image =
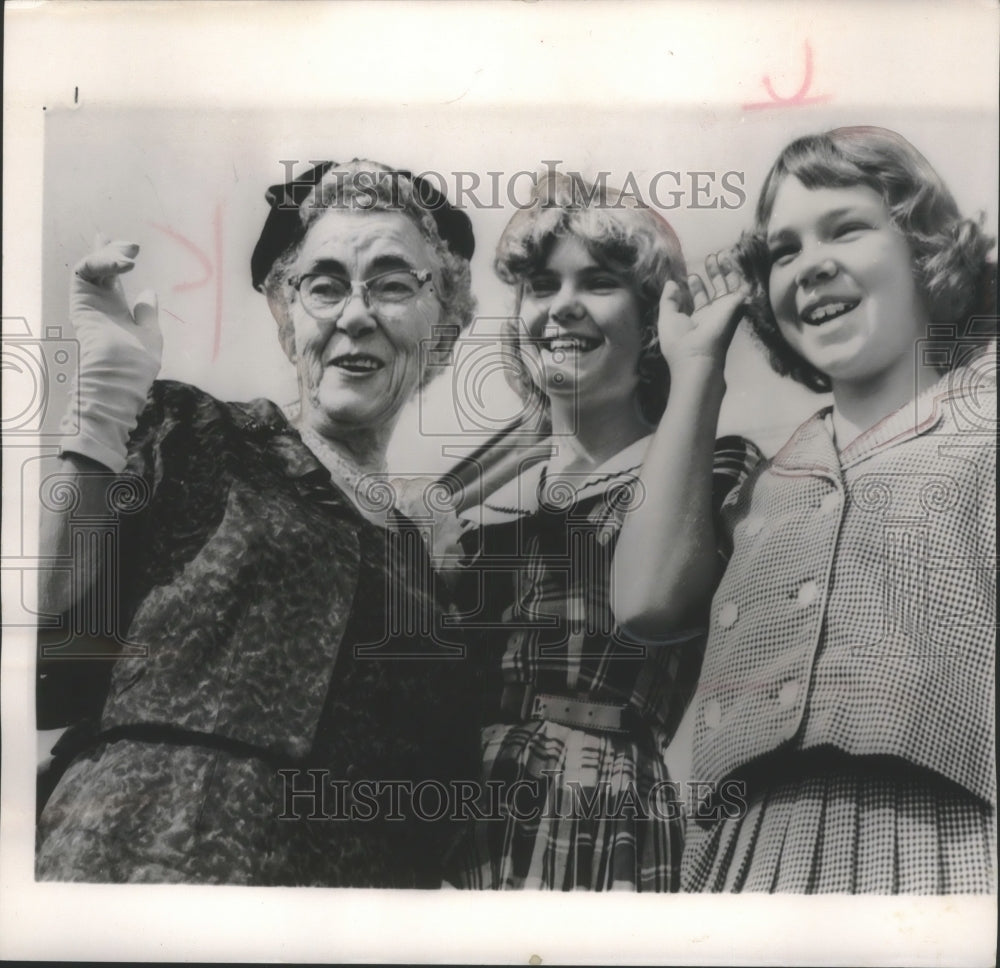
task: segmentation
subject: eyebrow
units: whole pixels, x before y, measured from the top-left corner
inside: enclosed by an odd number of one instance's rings
[[[606,275],[624,276],[628,271],[624,268],[620,268],[610,264],[594,263],[594,264],[586,266],[579,270],[579,274],[584,276],[601,274]],[[530,277],[544,274],[555,275],[556,271],[546,266],[540,266],[527,272],[525,276]]]
[[[853,205],[843,207],[824,212],[820,219],[821,223],[827,223],[849,215],[855,215],[861,217],[871,217],[868,210],[868,206],[864,203],[858,203]],[[768,233],[766,241],[770,243],[797,234],[794,229],[787,227],[781,227],[774,232]]]
[[[388,271],[399,269],[407,270],[416,268],[404,255],[390,254],[384,254],[376,257],[369,265],[367,275],[369,277]],[[310,273],[326,273],[349,278],[350,274],[344,264],[335,259],[321,258],[314,259],[306,271]]]

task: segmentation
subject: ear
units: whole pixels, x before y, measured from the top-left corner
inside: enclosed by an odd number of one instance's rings
[[[294,326],[287,301],[281,298],[272,290],[268,290],[265,294],[270,312],[277,323],[279,340],[286,357],[294,364],[297,359],[295,344]]]

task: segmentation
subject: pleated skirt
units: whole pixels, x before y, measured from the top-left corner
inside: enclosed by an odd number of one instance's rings
[[[803,758],[803,766],[792,763],[783,780],[781,770],[771,770],[767,781],[748,784],[745,810],[733,819],[689,821],[681,876],[682,890],[701,892],[759,892],[892,894],[996,893],[996,813],[994,807],[934,773],[885,757],[830,759]]]

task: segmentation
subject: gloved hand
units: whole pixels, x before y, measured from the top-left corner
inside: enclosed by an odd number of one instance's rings
[[[130,311],[119,276],[131,270],[140,247],[134,243],[112,242],[98,237],[97,247],[75,266],[70,293],[70,317],[80,346],[78,380],[70,395],[69,409],[63,419],[61,451],[81,454],[119,473],[126,464],[128,439],[145,404],[147,394],[160,368],[162,345],[156,295],[151,290],[142,293]]]

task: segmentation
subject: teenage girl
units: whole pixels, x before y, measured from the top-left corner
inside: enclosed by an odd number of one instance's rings
[[[726,503],[723,541],[733,542],[733,554],[713,600],[709,643],[694,704],[693,774],[704,793],[690,814],[681,889],[699,891],[935,893],[996,891],[994,750],[996,393],[994,347],[979,327],[995,298],[995,266],[986,260],[992,244],[975,222],[963,218],[942,179],[905,138],[881,128],[851,127],[797,140],[784,149],[764,183],[753,235],[740,243],[740,271],[727,259],[687,315],[669,284],[660,313],[661,346],[673,373],[683,366],[704,395],[722,394],[722,366],[735,323],[746,312],[778,371],[832,395],[833,403],[803,424],[773,459],[759,466]],[[711,583],[715,542],[711,517],[687,514],[674,498],[679,484],[692,488],[691,459],[681,468],[664,422],[651,443],[641,477],[648,493],[668,499],[648,500],[628,514],[617,549],[614,605],[618,619],[631,629],[670,625],[684,609],[685,589],[674,577],[685,570]],[[718,791],[738,782],[747,807],[723,810]]]

